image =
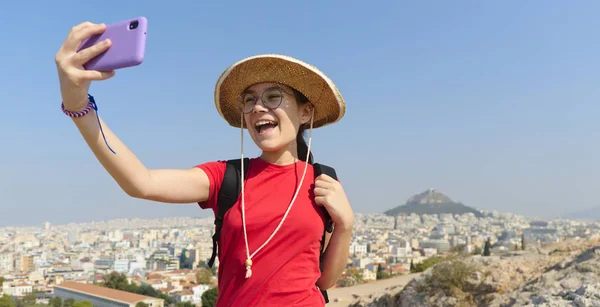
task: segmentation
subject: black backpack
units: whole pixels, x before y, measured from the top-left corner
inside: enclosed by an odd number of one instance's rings
[[[212,238],[213,246],[212,254],[207,266],[212,267],[218,252],[217,244],[219,240],[221,227],[222,227],[224,215],[233,205],[238,200],[241,189],[240,181],[241,173],[241,159],[235,159],[227,161],[225,174],[220,189],[217,204],[218,210],[214,221],[215,227],[215,232]],[[322,258],[324,254],[324,245],[326,232],[332,233],[333,229],[333,223],[330,216],[325,208],[321,207],[324,212],[326,220],[326,226],[323,232],[323,237],[321,243],[320,270],[323,271],[322,262]],[[324,173],[337,181],[337,176],[334,169],[323,164],[313,163],[315,178]],[[244,173],[246,176],[248,172],[249,158],[244,158]],[[326,289],[321,291],[327,304],[329,301]]]

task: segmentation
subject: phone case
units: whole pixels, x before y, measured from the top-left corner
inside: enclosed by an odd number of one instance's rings
[[[129,67],[136,66],[142,63],[144,59],[145,53],[147,26],[147,20],[144,16],[107,25],[103,33],[92,36],[82,43],[79,49],[80,50],[90,47],[108,38],[112,43],[109,49],[88,61],[83,66],[86,70],[109,71]]]

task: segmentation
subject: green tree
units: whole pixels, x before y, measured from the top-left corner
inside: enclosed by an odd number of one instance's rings
[[[488,238],[485,243],[484,247],[483,256],[490,256],[491,254],[491,246],[490,239]]]
[[[25,306],[31,306],[36,304],[36,295],[33,293],[29,293],[23,297],[21,301],[22,301]]]
[[[164,293],[158,293],[156,296],[156,297],[164,300],[166,304],[167,305],[174,304],[175,302],[175,300],[170,296]]]
[[[469,279],[476,271],[477,267],[471,263],[463,261],[460,259],[450,259],[452,260],[442,262],[434,267],[433,268],[431,274],[425,277],[426,284],[432,287],[446,291],[446,293],[457,293],[455,292],[449,292],[458,290],[462,293],[468,292],[470,284]]]
[[[362,272],[357,268],[353,267],[346,270],[346,276],[340,280],[341,284],[341,286],[346,287],[348,287],[363,283],[363,279]]]
[[[206,268],[200,268],[198,272],[196,274],[196,283],[199,284],[203,284],[207,285],[211,283],[213,275],[211,271]]]
[[[522,234],[521,239],[521,250],[525,250],[526,249],[525,238],[524,234]]]
[[[0,298],[0,307],[16,307],[16,303],[13,301],[11,297],[5,294],[1,297]]]
[[[138,302],[136,305],[136,307],[149,307],[149,305],[143,302]]]
[[[121,290],[125,291],[128,287],[129,283],[125,274],[113,271],[109,274],[104,276],[105,283],[104,286],[108,288],[114,289]]]
[[[144,285],[136,289],[135,293],[136,293],[147,296],[156,297],[158,293],[157,292],[152,286],[146,285]]]
[[[386,279],[390,277],[390,274],[384,270],[382,265],[379,265],[376,274],[376,279],[378,280],[382,279]]]
[[[179,265],[181,269],[185,269],[188,268],[185,263],[186,263],[187,255],[186,256],[187,250],[184,248],[181,253],[179,260]]]
[[[73,304],[73,307],[94,307],[90,301],[86,300],[82,301],[78,301]]]
[[[191,302],[187,301],[188,302],[180,302],[176,304],[176,307],[194,307],[194,306]]]
[[[214,264],[213,266],[209,268],[207,264],[204,260],[199,260],[196,267],[199,268],[206,268],[212,272],[213,276],[216,276],[217,274],[217,268]]]
[[[201,297],[202,305],[202,307],[214,307],[216,304],[217,299],[218,295],[218,287],[214,287],[204,292]]]
[[[67,298],[69,299],[64,300],[63,307],[73,307],[73,305],[75,302],[76,301],[72,298]]]
[[[452,251],[459,254],[463,253],[464,249],[465,251],[466,245],[464,244],[460,244],[455,246],[452,248]]]
[[[61,297],[57,296],[56,296],[49,300],[49,305],[53,307],[62,307],[63,305],[63,303]]]
[[[412,258],[411,260],[410,265],[410,272],[413,272],[415,269],[414,263]]]
[[[3,276],[0,276],[0,288],[2,288],[3,284],[3,283],[5,280]]]
[[[440,262],[444,260],[444,258],[440,257],[430,257],[419,263],[414,266],[414,270],[410,272],[413,273],[423,272],[429,268]]]

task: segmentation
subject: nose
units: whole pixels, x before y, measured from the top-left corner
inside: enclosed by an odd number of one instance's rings
[[[254,105],[253,110],[252,112],[254,113],[267,112],[268,110],[268,109],[263,103],[261,98],[260,98],[258,99],[257,99]]]

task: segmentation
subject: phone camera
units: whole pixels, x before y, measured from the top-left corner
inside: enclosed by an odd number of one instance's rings
[[[132,21],[129,25],[129,29],[132,30],[137,28],[139,24],[140,23],[136,20],[137,21]]]

